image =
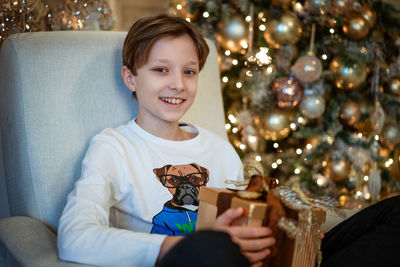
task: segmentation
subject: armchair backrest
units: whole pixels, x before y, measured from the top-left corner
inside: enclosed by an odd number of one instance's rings
[[[23,215],[35,217],[56,230],[57,225],[68,194],[72,189],[74,182],[80,177],[81,162],[91,137],[105,128],[112,127],[125,123],[136,115],[137,104],[123,83],[120,75],[122,46],[126,33],[122,32],[45,32],[16,34],[9,37],[2,45],[0,59],[0,123],[4,169],[11,215]],[[216,50],[212,43],[208,42],[211,52],[204,69],[200,74],[198,96],[193,106],[183,119],[225,137],[223,109]]]

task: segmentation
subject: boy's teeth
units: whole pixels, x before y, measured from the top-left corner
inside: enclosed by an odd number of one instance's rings
[[[173,104],[178,104],[182,102],[183,101],[182,99],[170,98],[162,98],[163,101]]]

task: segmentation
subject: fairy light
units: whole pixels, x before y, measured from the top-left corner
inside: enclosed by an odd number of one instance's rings
[[[227,130],[231,129],[231,124],[227,123],[225,125],[225,129]]]
[[[240,44],[244,49],[247,49],[248,48],[248,44],[246,40],[242,40],[241,39]]]
[[[375,135],[374,139],[377,141],[379,141],[379,136],[377,135]]]
[[[228,77],[224,76],[222,79],[222,81],[223,83],[227,83],[229,81]]]
[[[302,155],[302,149],[298,148],[296,150],[296,154],[300,155],[301,153]]]
[[[267,68],[267,72],[270,74],[273,72],[273,68],[270,66]]]
[[[298,123],[302,124],[304,122],[304,118],[302,117],[298,117],[297,119]]]
[[[261,156],[257,155],[255,158],[256,161],[259,162],[262,160]]]
[[[262,23],[259,27],[258,26],[259,30],[263,32],[264,31],[266,30],[266,26],[263,24]]]
[[[312,144],[308,143],[306,146],[306,149],[311,150],[312,148]]]
[[[387,168],[391,166],[393,163],[394,162],[392,158],[388,159],[385,163],[385,167],[387,167]]]
[[[281,165],[283,163],[282,159],[277,159],[276,163],[279,165]]]
[[[363,179],[364,179],[365,183],[366,182],[370,179],[369,178],[366,174]]]
[[[271,166],[274,170],[275,169],[278,167],[278,164],[274,162],[274,163],[271,164]]]
[[[273,146],[276,150],[279,146],[279,145],[276,141],[274,144],[273,142]]]
[[[236,117],[232,114],[230,114],[229,113],[228,118],[231,123],[236,123],[237,121]]]
[[[325,54],[324,54],[321,56],[323,60],[327,60],[328,56]]]
[[[363,135],[362,133],[358,133],[357,135],[360,139],[361,137],[362,139]]]
[[[332,34],[334,34],[335,30],[332,28],[328,31]]]
[[[257,141],[257,137],[255,136],[250,135],[248,138],[249,142],[251,143],[255,143]]]
[[[326,167],[327,165],[327,161],[323,161],[322,164],[323,167]]]
[[[230,50],[225,50],[224,54],[227,56],[230,56],[231,52]]]
[[[246,16],[245,20],[247,21],[245,22],[250,22],[252,19],[250,15]]]
[[[237,127],[233,127],[235,128],[232,128],[232,133],[236,134],[238,132],[238,128]]]
[[[266,65],[270,63],[272,59],[268,54],[269,49],[266,47],[260,47],[260,51],[258,53],[257,52],[255,56],[260,62],[261,63]]]
[[[237,88],[241,88],[242,87],[242,83],[241,82],[237,82],[236,85]]]
[[[204,18],[208,18],[210,15],[206,10],[204,13],[203,11],[203,16]]]
[[[238,64],[238,60],[236,59],[235,58],[232,62],[233,65],[237,65]]]
[[[357,197],[359,197],[363,194],[362,193],[361,191],[357,191],[356,194]]]
[[[244,144],[240,144],[239,147],[241,150],[245,150],[246,149],[246,145]]]
[[[186,18],[186,21],[191,22],[191,19],[190,18]]]
[[[181,4],[177,4],[176,9],[178,10],[182,10],[182,5]]]
[[[320,186],[322,186],[324,184],[324,180],[322,178],[318,178],[317,180],[317,184]]]
[[[301,172],[299,168],[296,168],[294,171],[295,174],[300,174],[300,172]]]
[[[297,126],[296,124],[292,122],[291,124],[290,122],[290,127],[292,130],[296,130]]]

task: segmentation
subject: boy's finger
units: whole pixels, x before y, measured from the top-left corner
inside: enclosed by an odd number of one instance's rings
[[[268,249],[266,249],[256,252],[245,252],[243,253],[248,259],[251,263],[255,263],[263,260],[272,252]]]
[[[238,208],[236,209],[229,209],[220,215],[216,220],[215,226],[229,226],[232,222],[235,219],[239,217],[243,214],[243,208]]]
[[[276,241],[275,240],[273,237],[265,237],[267,238],[247,239],[242,239],[237,242],[241,243],[239,244],[240,248],[244,251],[250,251],[248,252],[254,251],[254,252],[263,250],[274,245]]]
[[[228,230],[231,236],[234,236],[238,238],[244,239],[248,239],[264,237],[271,235],[272,233],[271,229],[267,227],[259,227],[239,226],[230,226]]]

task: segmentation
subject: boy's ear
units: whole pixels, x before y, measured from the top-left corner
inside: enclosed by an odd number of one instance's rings
[[[124,82],[127,87],[133,92],[135,92],[136,91],[134,81],[134,76],[131,71],[130,71],[128,67],[124,66],[123,66],[121,70],[121,75]]]

